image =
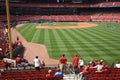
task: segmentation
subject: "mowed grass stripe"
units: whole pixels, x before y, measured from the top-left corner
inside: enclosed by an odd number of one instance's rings
[[[101,41],[96,43],[100,43],[100,44],[105,46],[106,47],[108,46],[108,44],[110,46],[111,44],[113,48],[112,42],[114,41],[109,40],[111,39],[107,40],[106,36],[102,36],[103,34],[97,31],[97,33],[95,30],[91,30],[91,34],[94,34],[93,38],[96,37],[97,37],[96,40]],[[103,43],[104,42],[109,42],[109,44],[108,43]],[[107,44],[107,46],[105,45],[106,44]],[[110,36],[109,34],[108,36]],[[98,37],[99,35],[99,39]],[[106,37],[106,41],[105,39]],[[90,31],[90,30],[89,29],[89,31]],[[100,39],[101,38],[103,39]],[[102,43],[101,43],[101,42],[102,42]]]
[[[89,34],[89,35],[97,39],[93,41],[95,42],[100,41],[102,44],[101,46],[100,42],[98,46],[95,47],[99,47],[102,48],[103,46],[103,49],[107,50],[105,48],[106,46],[110,46],[108,45],[110,44],[106,43],[106,39],[105,42],[103,39],[106,37],[101,37],[99,34],[99,32],[95,32],[95,33],[91,31],[88,31],[84,33],[91,32],[87,34]],[[98,34],[97,35],[97,33],[98,33]],[[103,42],[104,42],[105,43],[103,43]],[[105,47],[104,48],[104,46],[105,46]]]
[[[101,34],[102,37],[100,38],[105,37],[109,39],[103,42],[107,42],[105,43],[109,45],[108,46],[115,50],[119,50],[120,52],[120,45],[116,45],[119,44],[120,44],[120,42],[114,41],[111,42],[111,39],[115,39],[115,37],[114,37],[110,39],[109,36],[111,35],[107,36],[102,36]],[[119,40],[119,39],[118,38],[118,40]]]
[[[52,51],[52,46],[51,48],[52,45],[50,41],[52,40],[50,39],[54,37],[51,36],[52,34],[49,29],[45,29],[45,39],[44,43],[47,48],[47,49],[49,53],[50,58],[52,55],[53,57],[53,52],[49,52]],[[47,44],[49,44],[49,49],[47,45]]]
[[[109,44],[110,42],[113,47],[114,45],[113,44],[118,44],[119,43],[120,44],[120,40],[118,39],[120,39],[119,34],[116,34],[112,33],[111,35],[111,32],[105,33],[107,32],[96,30],[95,31],[99,32],[99,34],[100,36],[105,38],[107,42],[108,40]],[[120,47],[120,45],[119,45],[115,45],[115,46],[116,47]],[[119,33],[119,32],[118,31],[118,33]],[[100,35],[100,33],[101,33],[101,34]]]
[[[80,47],[78,43],[76,42],[79,42],[75,40],[77,39],[72,37],[75,35],[70,34],[73,32],[69,30],[71,29],[64,29],[64,32],[62,29],[61,32],[66,35],[63,35],[66,37],[67,41],[66,42],[70,41],[68,42],[73,46],[71,47],[70,45],[69,49],[72,50],[73,54],[70,56],[73,57],[74,55],[75,54],[79,54],[80,52],[78,48],[78,45]],[[75,44],[72,43],[73,41],[74,43]],[[80,54],[79,57],[81,56],[82,57]],[[76,46],[77,44],[77,48]],[[70,32],[69,33],[69,31],[70,31]],[[75,51],[74,52],[74,50],[75,50]]]
[[[115,56],[116,55],[116,57],[114,58],[119,59],[119,57],[118,57],[119,55],[118,56],[120,49],[119,49],[120,47],[115,47],[116,46],[115,43],[111,43],[111,42],[109,42],[109,40],[108,41],[104,41],[102,40],[104,37],[99,36],[98,41],[101,40],[101,42],[105,43],[105,46],[100,44],[100,43],[99,46],[96,46],[99,47],[102,51],[104,51],[106,55],[111,56],[111,58],[113,58],[113,55]],[[107,61],[109,61],[109,64],[112,61],[112,59],[107,59]],[[107,48],[107,46],[109,47],[110,46],[113,49]],[[99,33],[98,35],[103,35]],[[119,43],[116,43],[116,44],[119,44]],[[97,33],[95,33],[96,35]],[[108,36],[110,36],[109,34]],[[106,45],[108,45],[106,46]],[[97,31],[98,32],[98,31]],[[91,33],[92,33],[92,32]],[[106,57],[106,56],[105,56]]]
[[[79,55],[79,57],[83,57],[81,58],[85,59],[85,63],[87,63],[87,60],[91,60],[93,58],[86,52],[87,51],[83,49],[86,48],[82,46],[81,45],[79,42],[81,42],[80,39],[82,38],[79,38],[79,34],[76,34],[74,30],[75,29],[68,29],[64,31],[66,31],[66,35],[67,34],[70,36],[70,39],[71,37],[70,42],[75,41],[74,42],[74,44],[72,43],[73,46],[76,50]],[[85,45],[87,44],[83,44],[85,46],[87,46]],[[88,49],[89,50],[91,49],[89,49],[86,47]],[[66,36],[66,37],[67,37],[68,36]],[[72,41],[71,40],[72,38]],[[84,39],[84,41],[85,41],[85,40]]]
[[[101,29],[93,28],[94,31],[98,31],[98,32],[101,32],[102,34],[105,34],[103,36],[107,36],[110,35],[108,39],[110,38],[110,39],[115,40],[117,39],[120,38],[120,36],[119,37],[120,33],[119,33],[120,31],[116,31],[116,30],[109,30],[109,29],[101,30]],[[105,28],[105,26],[100,26],[102,27]],[[114,37],[114,38],[113,38]],[[112,38],[113,38],[113,39]]]
[[[51,44],[47,44],[49,48],[51,45],[51,48],[57,50],[54,48],[59,48],[58,45],[57,41],[54,34],[54,30],[49,30],[50,43]],[[54,39],[54,43],[53,41]]]
[[[46,45],[47,44],[51,44],[50,40],[50,36],[51,32],[49,35],[49,30],[47,29],[45,29],[45,35],[44,44]]]
[[[119,30],[120,28],[120,24],[119,23],[111,22],[110,23],[102,22],[101,24],[100,22],[98,26],[101,27],[97,30],[103,30],[105,32],[106,31],[107,32],[111,32],[116,34],[120,34],[120,33],[117,32],[120,32]],[[110,26],[109,25],[114,27],[116,28],[111,29],[106,26]]]
[[[30,41],[34,43],[38,43],[39,39],[40,31],[42,30],[37,29],[33,36],[32,40]]]
[[[94,44],[94,47],[93,49],[96,49],[94,48],[98,49],[97,51],[95,50],[95,53],[99,55],[101,58],[102,59],[103,59],[107,58],[108,60],[104,61],[110,63],[109,59],[110,60],[112,60],[112,57],[107,54],[106,55],[103,49],[106,49],[107,51],[106,47],[105,47],[102,45],[98,44]],[[84,34],[91,36],[92,36],[97,39],[100,40],[101,40],[103,39],[98,37],[100,36],[96,34],[87,30],[88,31],[84,30],[83,29],[84,35],[86,35]],[[93,41],[88,38],[88,39],[91,43]],[[94,42],[97,42],[97,40],[94,40]],[[107,45],[106,43],[105,45]],[[104,37],[103,36],[103,38],[104,38]],[[98,48],[98,46],[99,46],[99,47]],[[98,52],[99,51],[99,54]],[[110,51],[109,50],[109,52],[110,52]],[[101,53],[102,53],[102,54],[101,55]],[[104,55],[106,56],[103,56]]]
[[[30,24],[29,24],[23,29],[21,31],[18,29],[23,36],[25,37],[28,42],[31,42],[33,36],[36,31],[36,30],[35,26],[38,24],[32,23]],[[22,28],[22,27],[21,26],[21,28]]]
[[[45,29],[40,29],[40,33],[38,37],[38,43],[43,44],[44,44],[44,41],[45,37],[44,39],[45,35]]]
[[[25,24],[21,27],[17,28],[17,30],[21,33],[22,33],[23,36],[23,33],[27,32],[25,31],[31,26],[29,25],[33,25],[29,23],[26,24]],[[24,28],[24,29],[23,30],[23,28]]]
[[[98,42],[100,39],[100,41],[104,43],[104,45],[103,43],[100,47],[102,46],[107,47],[107,46],[111,47],[116,50],[119,50],[120,46],[115,44],[120,44],[117,42],[113,42],[109,41],[111,40],[109,37],[110,35],[103,36],[106,34],[96,31],[98,30],[94,30],[94,32],[92,29],[91,34],[94,33],[94,38],[96,36],[98,38]],[[104,38],[109,39],[107,40],[103,40]],[[114,36],[113,40],[115,38]],[[99,35],[99,36],[98,37],[98,35]],[[105,49],[105,48],[104,47],[104,49]]]
[[[103,57],[95,51],[95,49],[100,50],[93,45],[90,44],[88,45],[88,44],[84,44],[88,48],[88,50],[85,50],[83,46],[83,50],[86,51],[86,54],[89,54],[90,57],[93,57],[93,59],[103,59]],[[84,32],[85,31],[85,29],[80,29],[79,31],[78,29],[73,30],[82,37],[82,39],[80,38],[81,41],[83,41],[83,42],[85,41],[86,42],[88,41],[89,42],[92,42],[88,37],[88,36],[87,36],[88,34],[87,34]],[[88,59],[85,59],[88,60]],[[83,44],[82,45],[83,45]],[[91,47],[92,47],[92,48]]]
[[[56,29],[51,30],[53,31],[55,38],[56,42],[58,45],[57,44],[58,48],[55,48],[60,50],[61,51],[56,51],[55,55],[56,54],[60,55],[56,57],[59,57],[56,59],[59,59],[62,54],[65,54],[65,56],[68,52],[68,50],[62,40],[58,33],[58,29],[54,30]],[[62,46],[63,47],[60,46],[61,44]],[[54,45],[55,45],[55,44],[54,43]],[[53,51],[54,53],[54,50]]]
[[[61,55],[59,52],[61,51],[58,45],[59,45],[57,42],[56,37],[55,36],[55,32],[54,31],[56,30],[49,30],[49,36],[50,44],[48,45],[47,43],[46,45],[50,46],[48,47],[52,49],[50,50],[49,51],[50,58],[51,57],[55,59],[58,59]],[[53,42],[52,40],[56,40],[56,41]],[[57,57],[52,57],[55,56]]]
[[[27,42],[31,42],[32,38],[33,38],[34,34],[36,31],[37,30],[36,27],[37,24],[33,23],[27,31],[29,33],[26,35],[26,39],[29,41]]]
[[[87,42],[80,42],[79,40],[75,40],[78,42],[76,43],[82,44],[86,43],[87,44],[97,44],[94,42],[89,42],[91,43]],[[116,40],[111,40],[113,41],[109,40],[109,42],[115,42],[120,43],[120,41]],[[95,40],[99,40],[91,37],[89,38],[94,41]],[[102,45],[103,44],[104,45],[106,43],[102,43],[98,41],[97,43]],[[103,41],[108,41],[108,39],[103,39]],[[75,43],[77,42],[70,42],[74,44]],[[120,45],[118,44],[114,44],[118,46]],[[52,40],[53,43],[55,40]],[[62,45],[61,44],[61,46],[62,46]]]
[[[62,51],[62,48],[65,48],[65,46],[61,38],[60,38],[59,34],[57,33],[57,30],[54,30],[54,29],[52,31],[54,36],[54,38],[52,41],[53,44],[52,45],[55,45],[53,46],[55,48],[57,46],[57,48],[59,48],[60,52],[64,52]],[[56,44],[54,44],[54,41],[57,43],[57,45]],[[62,47],[60,45],[62,45]],[[66,51],[66,49],[64,51]],[[53,41],[53,40],[55,40]]]
[[[66,29],[58,29],[57,31],[58,35],[62,38],[60,39],[64,41],[61,42],[63,42],[68,52],[65,52],[66,56],[69,61],[71,61],[71,60],[73,57],[74,53],[76,53],[77,52],[69,41],[68,38],[69,37],[64,36],[67,34],[64,34],[64,30]],[[71,50],[72,49],[74,50]]]
[[[79,50],[78,47],[80,47],[78,43],[79,42],[75,40],[77,39],[72,37],[74,37],[74,35],[72,35],[72,31],[68,29],[63,30],[65,31],[61,30],[61,32],[66,35],[63,35],[66,37],[67,41],[65,42],[69,41],[69,43],[75,48],[71,48],[71,45],[69,48],[74,51],[75,49],[78,54]],[[74,45],[73,43],[74,41]]]

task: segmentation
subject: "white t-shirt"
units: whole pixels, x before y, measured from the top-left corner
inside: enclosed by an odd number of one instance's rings
[[[40,61],[37,57],[36,59],[35,57],[34,62],[35,67],[40,67]]]
[[[120,64],[116,64],[116,66],[115,64],[116,68],[120,68]]]
[[[80,66],[84,66],[84,61],[81,59],[79,59],[79,64]]]
[[[103,65],[99,65],[99,64],[95,66],[97,69],[99,71],[103,69]]]

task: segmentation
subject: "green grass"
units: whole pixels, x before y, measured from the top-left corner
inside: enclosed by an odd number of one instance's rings
[[[80,55],[78,56],[83,58],[86,64],[92,59],[100,60],[102,59],[109,65],[110,65],[117,60],[120,60],[119,56],[120,54],[120,23],[108,23],[103,22],[99,23],[96,23],[99,25],[96,27],[89,28],[65,29],[36,29],[35,26],[38,25],[34,23],[26,24],[24,26],[17,29],[23,36],[28,42],[30,42],[42,44],[46,45],[48,52],[50,57],[55,59],[59,59],[59,57],[63,54],[65,54],[68,60],[68,61],[72,61],[72,60],[74,53],[78,53],[76,54]],[[113,28],[108,28],[107,25],[111,25],[115,27]]]

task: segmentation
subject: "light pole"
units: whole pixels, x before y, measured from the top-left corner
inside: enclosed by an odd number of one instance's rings
[[[9,44],[9,49],[10,59],[14,58],[13,57],[12,51],[12,47],[11,34],[10,21],[10,17],[9,4],[9,0],[6,0],[6,8],[7,18],[8,30],[7,28],[8,32]]]

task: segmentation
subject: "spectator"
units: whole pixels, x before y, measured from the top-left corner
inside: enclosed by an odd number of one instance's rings
[[[23,46],[22,42],[20,40],[17,45],[19,47]]]
[[[40,70],[41,64],[40,60],[37,55],[34,60],[34,65],[36,70]]]
[[[108,72],[109,71],[109,67],[110,66],[106,65],[104,66],[102,71],[104,72]]]
[[[92,59],[89,63],[90,68],[91,67],[94,67],[95,65],[95,61],[93,60]]]
[[[1,74],[2,70],[0,68],[0,76],[3,75]]]
[[[17,36],[17,42],[19,42],[19,36]]]
[[[59,63],[60,71],[63,73],[67,72],[66,71],[66,66],[67,60],[64,54],[63,54],[61,58],[59,59]]]
[[[84,74],[88,73],[88,68],[90,67],[86,66],[85,66],[83,70],[78,74],[78,76],[80,79],[81,80],[82,80]]]
[[[45,65],[44,59],[43,61],[42,59],[41,66],[42,67],[46,66]]]
[[[55,72],[55,77],[62,77],[63,79],[63,74],[58,67],[56,74]]]
[[[93,61],[95,62],[95,66],[99,64],[99,61],[97,60]],[[102,65],[102,62],[101,63]]]
[[[115,68],[120,68],[120,62],[118,61],[116,61]]]
[[[9,56],[9,48],[6,48],[5,51],[4,55],[5,57]]]
[[[14,43],[13,41],[12,48],[15,49],[16,48],[18,43],[15,41]]]
[[[73,60],[73,66],[75,74],[78,74],[78,65],[79,59],[77,54],[75,54]]]
[[[16,65],[20,64],[22,59],[20,55],[19,55],[15,58],[16,62]]]
[[[7,64],[7,60],[6,62],[2,60],[0,60],[0,65],[1,63],[0,68],[1,68],[1,72],[3,72],[8,68]]]
[[[48,73],[46,75],[46,80],[53,80],[53,77],[52,70],[48,70]]]
[[[103,68],[104,68],[101,62],[99,62],[98,65],[97,65],[92,68],[94,68],[98,69],[94,72],[103,72]]]
[[[79,59],[79,64],[80,68],[83,68],[84,66],[84,62],[82,58]]]
[[[23,58],[22,57],[20,66],[24,67],[24,68],[28,66],[29,64],[27,60]]]
[[[106,66],[105,62],[103,61],[105,60],[100,60],[100,61],[104,67]]]

